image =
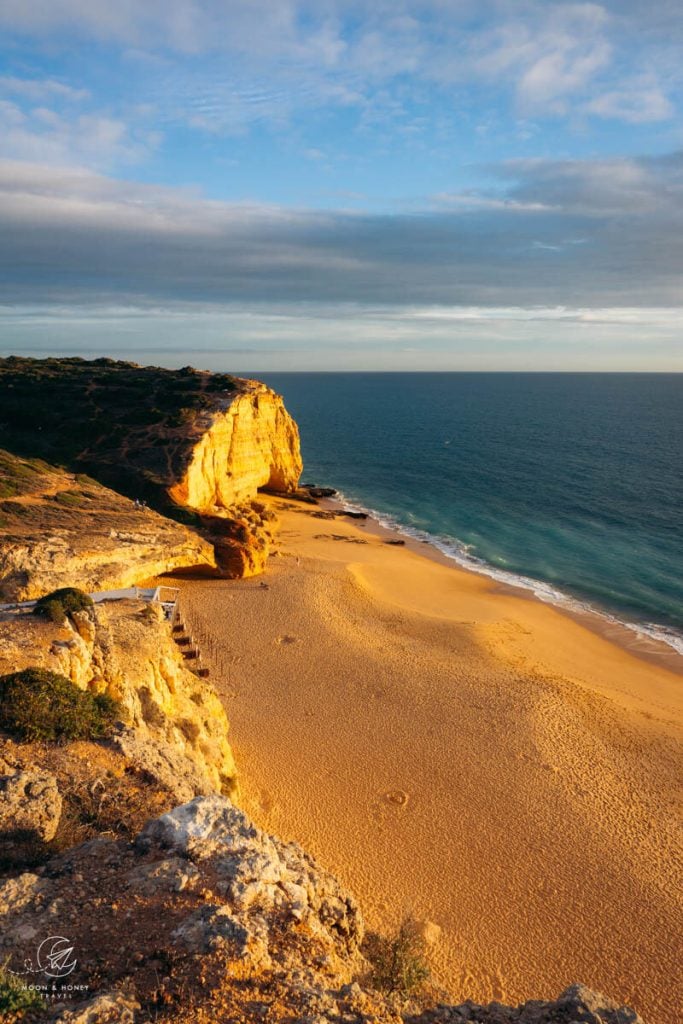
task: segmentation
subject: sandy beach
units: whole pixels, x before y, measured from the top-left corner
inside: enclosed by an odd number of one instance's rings
[[[678,1024],[683,1003],[679,961],[683,932],[679,841],[682,660],[644,658],[555,608],[419,552],[417,545],[391,546],[384,531],[341,518],[322,518],[314,507],[270,499],[281,516],[279,548],[263,578],[237,581],[181,581],[183,615],[200,645],[229,715],[244,807],[263,828],[298,841],[357,894],[369,929],[391,929],[406,912],[423,922],[434,974],[454,999],[519,1001],[552,996],[576,980],[635,1007],[649,1024]]]

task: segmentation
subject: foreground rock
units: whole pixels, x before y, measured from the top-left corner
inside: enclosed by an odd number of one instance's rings
[[[407,1024],[643,1024],[642,1020],[632,1009],[619,1005],[610,999],[579,984],[571,986],[554,1001],[533,1000],[516,1007],[495,1003],[483,1006],[470,1002],[454,1007],[441,1007],[407,1019]]]
[[[73,968],[65,979],[51,982],[54,1004],[40,1019],[70,1024],[104,1024],[112,1021],[205,1024],[211,1021],[299,1021],[305,1024],[438,1024],[642,1024],[634,1013],[576,985],[554,1002],[533,1002],[520,1007],[462,1005],[423,1010],[372,990],[368,983],[368,965],[362,954],[363,922],[354,898],[295,843],[286,843],[261,831],[224,796],[199,797],[148,823],[133,843],[100,840],[84,844],[51,861],[38,873],[27,873],[0,886],[0,953],[13,971],[39,968],[30,981],[43,984],[35,949],[45,936],[61,935],[72,949]]]
[[[116,1006],[139,1019],[200,1021],[202,1005],[210,1005],[217,1019],[227,1019],[241,1007],[275,1001],[298,1020],[338,1011],[346,996],[328,991],[347,983],[362,964],[360,949],[364,926],[354,899],[295,844],[284,843],[262,832],[224,796],[201,797],[148,824],[134,844],[103,840],[87,843],[48,863],[41,874],[27,873],[0,886],[0,956],[10,958],[9,969],[20,972],[25,962],[35,966],[36,945],[45,935],[67,935],[77,963],[67,980],[73,991],[88,991],[82,1008],[69,999],[59,1020],[101,1022]]]
[[[24,771],[0,775],[0,843],[5,844],[12,841],[13,834],[19,833],[23,836],[27,834],[41,841],[51,841],[57,830],[61,813],[62,801],[59,791],[56,778],[49,773],[37,771]]]

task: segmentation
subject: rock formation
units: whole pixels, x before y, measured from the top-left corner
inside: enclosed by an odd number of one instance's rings
[[[48,773],[37,771],[23,771],[0,775],[0,836],[6,836],[9,832],[31,833],[40,841],[51,841],[56,833],[61,813],[62,801],[56,778]]]
[[[204,512],[219,509],[230,509],[248,499],[255,498],[258,490],[263,488],[280,492],[289,492],[296,488],[302,471],[298,427],[286,411],[281,397],[261,383],[253,380],[239,381],[239,390],[229,397],[218,400],[215,408],[203,412],[193,428],[200,435],[193,446],[186,466],[180,478],[169,486],[168,492],[175,503]]]
[[[28,667],[45,668],[65,676],[81,688],[108,693],[122,705],[122,722],[112,742],[130,764],[149,773],[171,793],[176,802],[188,799],[198,793],[233,792],[236,784],[236,771],[228,737],[228,722],[222,706],[212,687],[188,670],[158,605],[150,605],[137,601],[112,601],[95,605],[93,613],[79,612],[61,626],[30,614],[6,615],[0,622],[0,676]]]
[[[224,796],[200,797],[146,824],[134,843],[101,839],[80,846],[49,862],[38,872],[27,872],[0,885],[0,954],[18,978],[23,970],[34,984],[49,981],[53,1003],[42,1018],[65,1024],[112,1024],[116,1022],[206,1024],[210,1021],[297,1021],[303,1024],[588,1024],[642,1024],[635,1013],[577,985],[552,1002],[537,1001],[515,1008],[495,1003],[485,1008],[470,1003],[427,1010],[373,990],[362,948],[363,922],[354,898],[295,843],[285,843],[261,831]],[[35,952],[44,937],[56,934],[65,934],[74,966],[65,981],[44,979]]]
[[[186,527],[147,509],[88,478],[63,471],[37,460],[26,460],[0,450],[0,587],[0,601],[21,601],[33,599],[67,584],[91,592],[132,586],[142,579],[181,568],[199,567],[211,571],[215,566],[214,550],[209,542]]]
[[[186,368],[174,371],[109,360],[54,359],[33,360],[14,357],[0,361],[1,426],[5,445],[14,452],[55,462],[88,473],[131,498],[145,499],[159,511],[177,516],[180,505],[193,526],[202,526],[216,546],[218,566],[227,576],[250,575],[263,570],[270,546],[272,527],[250,513],[259,488],[287,494],[296,489],[302,468],[298,429],[286,410],[281,397],[260,382]],[[14,551],[8,569],[20,579],[27,553]],[[187,565],[187,553],[180,553],[176,565]],[[170,556],[167,571],[175,567]],[[148,532],[141,529],[141,544]]]

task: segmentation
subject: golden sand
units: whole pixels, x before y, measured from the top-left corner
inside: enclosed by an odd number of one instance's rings
[[[266,580],[184,582],[184,611],[213,666],[212,679],[226,703],[246,808],[262,828],[299,842],[356,893],[370,929],[390,929],[406,911],[425,923],[434,973],[456,1001],[553,997],[570,982],[580,981],[636,1008],[649,1024],[679,1024],[683,999],[680,977],[683,920],[680,849],[676,840],[682,676],[638,656],[552,607],[422,554],[417,545],[394,547],[373,527],[317,518],[310,507],[278,504],[284,508],[280,555],[272,559]]]

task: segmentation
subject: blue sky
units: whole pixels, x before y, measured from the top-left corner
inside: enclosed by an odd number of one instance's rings
[[[420,2],[230,0],[0,0],[0,262],[0,352],[123,355],[145,361],[236,369],[681,369],[683,310],[683,125],[681,121],[683,9],[673,2],[556,3],[551,0],[424,0]]]

